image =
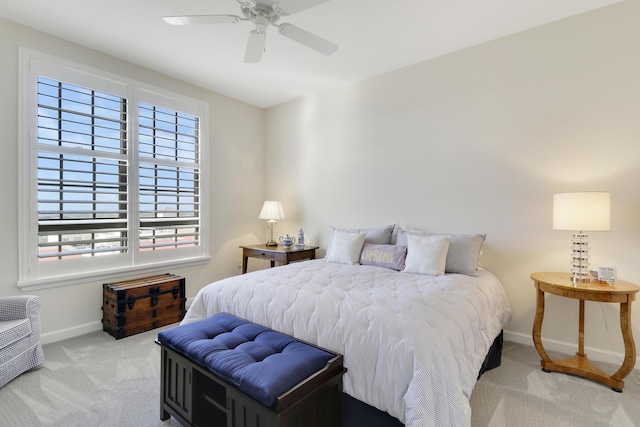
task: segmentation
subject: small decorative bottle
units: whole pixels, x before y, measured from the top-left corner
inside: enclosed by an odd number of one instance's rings
[[[305,245],[304,238],[304,232],[302,228],[300,228],[298,232],[298,236],[297,243],[298,246],[303,246]]]

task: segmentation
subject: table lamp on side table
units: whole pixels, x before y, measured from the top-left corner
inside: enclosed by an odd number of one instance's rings
[[[285,219],[285,217],[282,205],[280,201],[265,201],[263,205],[262,209],[259,215],[259,219],[267,220],[268,227],[270,232],[268,241],[265,246],[277,246],[277,242],[273,239],[273,232],[276,222],[279,220]]]
[[[554,194],[553,201],[553,230],[570,230],[577,231],[572,238],[572,272],[574,281],[584,281],[589,279],[589,236],[583,231],[610,231],[610,192],[577,192],[575,193],[564,193]]]

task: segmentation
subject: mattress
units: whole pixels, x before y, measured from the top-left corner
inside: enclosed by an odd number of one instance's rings
[[[186,324],[222,312],[227,312],[344,355],[344,365],[348,370],[344,377],[344,393],[388,413],[410,427],[437,426],[469,426],[471,417],[469,399],[484,359],[493,341],[511,318],[511,310],[503,288],[496,276],[487,271],[479,271],[477,276],[454,274],[431,276],[406,273],[375,266],[337,264],[321,259],[291,264],[232,277],[209,284],[198,292],[182,323]]]

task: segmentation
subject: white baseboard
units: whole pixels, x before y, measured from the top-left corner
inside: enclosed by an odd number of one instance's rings
[[[71,338],[93,332],[102,330],[102,325],[101,321],[98,321],[89,323],[47,333],[41,335],[41,343],[46,344],[59,341],[66,339]]]
[[[585,352],[591,361],[596,361],[613,364],[617,366],[621,365],[624,359],[624,354],[604,350],[585,346]],[[543,338],[543,343],[546,350],[566,354],[570,357],[577,352],[577,344],[563,342],[561,341]],[[533,339],[531,334],[525,334],[504,330],[504,340],[534,347]],[[635,370],[640,369],[640,356],[636,360]]]
[[[103,330],[101,321],[92,322],[64,329],[41,334],[41,344],[47,344],[78,336],[97,331],[101,331]],[[187,310],[193,301],[192,297],[185,302],[185,307]]]

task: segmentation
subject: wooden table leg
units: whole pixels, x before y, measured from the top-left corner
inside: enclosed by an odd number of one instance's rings
[[[585,301],[580,299],[579,304],[579,337],[578,356],[585,356],[584,349],[584,331],[585,309]]]
[[[545,305],[545,296],[543,291],[537,289],[537,301],[535,318],[533,326],[533,330],[532,334],[534,343],[537,350],[542,359],[541,362],[542,368],[544,371],[548,371],[545,367],[545,362],[551,362],[551,360],[544,348],[541,339],[541,332],[544,315]]]
[[[625,356],[622,366],[610,377],[613,379],[622,382],[625,377],[632,371],[636,361],[636,352],[634,340],[631,328],[631,324],[630,320],[631,316],[631,303],[628,302],[620,304],[620,323],[625,349]],[[617,391],[622,391],[620,386],[620,389],[613,388]]]
[[[533,335],[536,348],[541,357],[542,370],[546,372],[562,372],[580,376],[600,382],[609,386],[616,392],[621,392],[624,385],[623,379],[630,373],[634,366],[636,355],[630,320],[630,303],[621,303],[620,312],[620,321],[625,347],[625,358],[623,364],[615,374],[610,375],[593,365],[584,352],[584,323],[585,301],[580,299],[579,330],[578,352],[572,358],[561,360],[552,360],[543,348],[540,336],[542,321],[544,314],[544,293],[538,290],[538,300]]]
[[[243,254],[242,265],[242,274],[246,274],[247,272],[248,262],[248,258],[247,256]]]

